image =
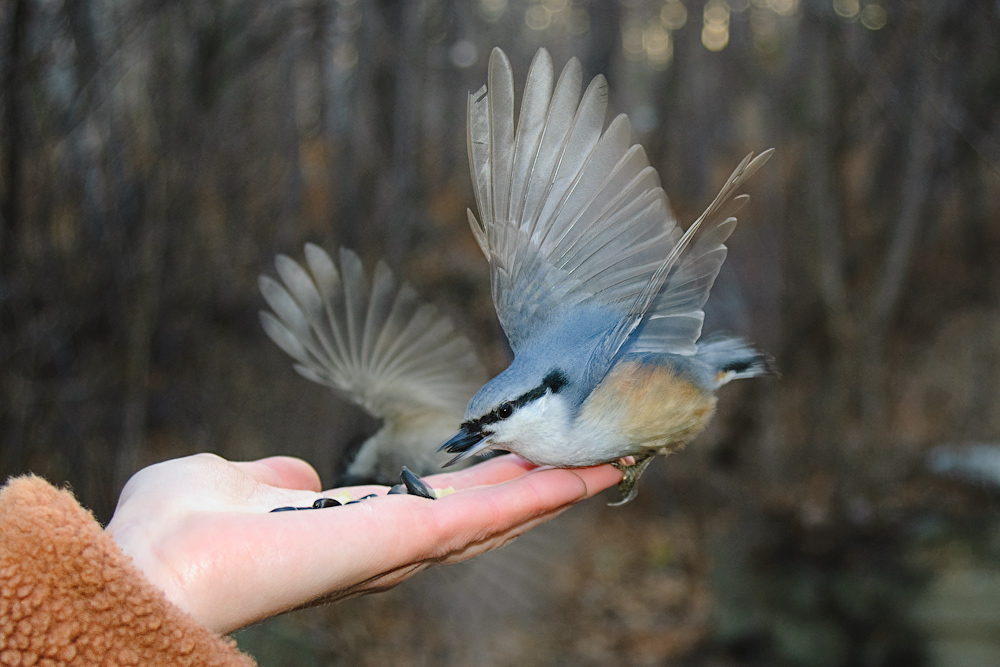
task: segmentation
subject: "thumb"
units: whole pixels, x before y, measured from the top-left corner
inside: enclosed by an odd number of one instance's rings
[[[318,473],[309,463],[299,458],[284,456],[275,456],[248,462],[234,462],[239,469],[261,483],[280,488],[321,492],[321,483]]]

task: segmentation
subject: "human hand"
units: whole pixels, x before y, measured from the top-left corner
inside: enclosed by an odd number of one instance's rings
[[[107,530],[134,563],[175,604],[211,629],[223,634],[288,610],[389,588],[432,564],[460,562],[496,548],[621,480],[619,472],[609,465],[580,469],[539,469],[509,454],[463,470],[424,478],[433,489],[454,487],[456,492],[434,501],[410,495],[387,495],[387,486],[353,487],[322,493],[330,498],[348,491],[354,499],[374,492],[380,496],[346,506],[309,511],[270,513],[279,506],[309,506],[320,496],[320,479],[307,462],[289,457],[273,457],[251,462],[231,462],[211,454],[200,454],[149,466],[135,474],[125,486]]]

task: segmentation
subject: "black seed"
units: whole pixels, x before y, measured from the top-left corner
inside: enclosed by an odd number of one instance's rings
[[[393,486],[389,490],[388,494],[407,494],[408,492],[406,486],[401,483]]]
[[[404,466],[401,473],[401,482],[405,485],[407,490],[410,495],[431,499],[436,499],[431,490],[421,478],[411,472]]]
[[[333,498],[322,497],[318,499],[314,502],[312,507],[315,509],[320,509],[339,506],[343,504]]]
[[[299,509],[299,508],[288,506],[284,506],[286,507],[282,507],[276,508],[270,511],[272,513],[276,512],[295,511]]]

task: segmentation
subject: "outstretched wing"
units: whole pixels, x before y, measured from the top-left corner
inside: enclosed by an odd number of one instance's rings
[[[500,321],[515,353],[540,324],[584,302],[608,305],[626,315],[680,236],[657,176],[639,145],[631,145],[629,119],[621,114],[603,131],[608,89],[604,76],[597,76],[581,95],[582,70],[576,58],[569,61],[555,84],[551,58],[544,48],[537,53],[529,71],[519,116],[515,125],[513,75],[505,53],[494,48],[489,64],[488,85],[470,95],[468,103],[468,147],[479,220],[469,211],[470,225],[491,267],[492,294]]]
[[[285,255],[279,255],[275,262],[282,284],[265,275],[258,279],[261,291],[275,314],[262,310],[259,317],[266,332],[275,343],[298,362],[294,368],[306,378],[328,386],[377,417],[393,421],[431,409],[461,417],[469,399],[487,378],[469,341],[430,305],[421,304],[410,285],[397,286],[389,269],[380,261],[369,284],[358,256],[345,248],[340,250],[340,271],[327,253],[314,244],[305,245],[307,270]]]
[[[694,354],[697,349],[696,342],[700,336],[704,319],[704,307],[716,278],[727,255],[725,242],[734,230],[737,222],[735,215],[749,199],[748,194],[735,195],[739,188],[773,154],[772,148],[756,156],[748,155],[734,171],[712,204],[692,226],[684,236],[691,242],[685,247],[680,243],[673,266],[665,265],[663,271],[666,277],[651,302],[645,306],[640,302],[635,305],[633,312],[643,317],[628,347],[630,352],[665,352],[684,355]]]

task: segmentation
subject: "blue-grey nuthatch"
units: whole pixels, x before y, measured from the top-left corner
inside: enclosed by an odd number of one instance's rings
[[[577,468],[611,462],[623,470],[622,503],[635,497],[635,484],[653,455],[674,452],[702,431],[715,410],[715,390],[730,380],[773,373],[771,358],[737,338],[715,337],[699,345],[705,302],[728,251],[724,244],[736,225],[733,215],[749,198],[736,192],[770,155],[770,150],[741,162],[708,209],[684,232],[676,225],[658,178],[639,145],[631,145],[629,118],[621,114],[604,130],[608,86],[603,76],[596,76],[581,96],[581,65],[572,58],[556,81],[550,55],[542,48],[531,63],[516,125],[512,69],[505,53],[495,48],[489,63],[488,84],[468,98],[468,146],[479,219],[469,210],[470,227],[489,262],[494,305],[515,357],[507,369],[485,384],[470,401],[460,431],[440,448],[456,455],[448,464],[494,449],[508,450],[536,464]]]
[[[282,254],[274,261],[282,283],[264,275],[259,278],[260,290],[275,313],[261,311],[262,326],[273,341],[297,361],[296,370],[306,378],[329,387],[383,421],[382,428],[362,444],[338,484],[346,486],[364,483],[395,484],[404,465],[422,475],[434,472],[447,459],[434,446],[453,434],[468,400],[487,377],[469,341],[431,306],[420,302],[414,290],[406,283],[398,287],[389,269],[380,261],[369,284],[358,256],[345,248],[339,251],[339,269],[327,253],[314,244],[305,245],[306,269]]]

